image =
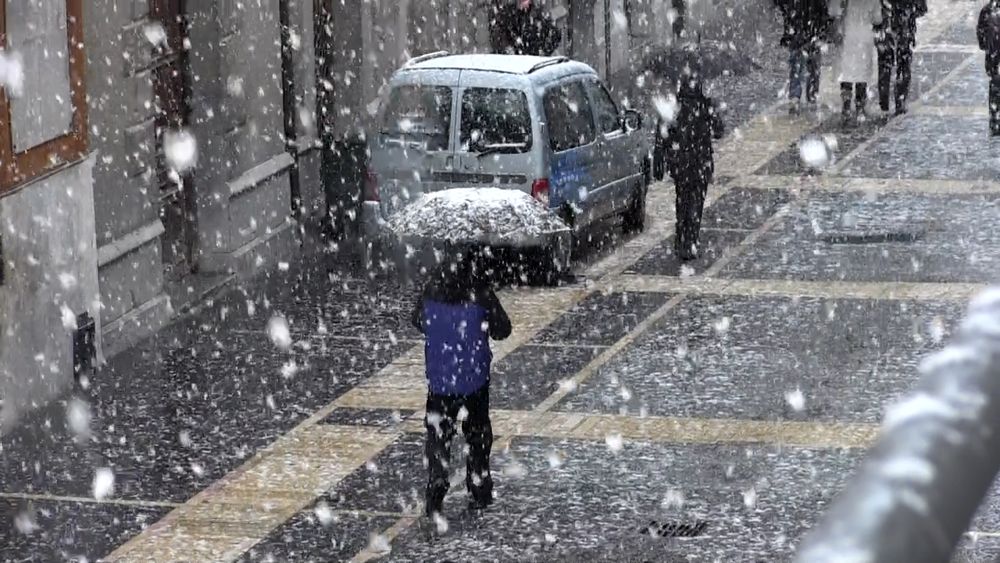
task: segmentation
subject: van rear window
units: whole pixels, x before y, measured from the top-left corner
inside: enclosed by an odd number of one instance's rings
[[[394,88],[390,94],[385,113],[381,132],[391,137],[426,141],[428,150],[448,150],[451,125],[452,89],[447,86],[402,85]]]
[[[497,153],[521,153],[529,151],[532,145],[532,129],[531,118],[526,94],[522,90],[485,88],[466,88],[462,96],[462,104],[459,146],[465,151],[477,153],[487,151]]]

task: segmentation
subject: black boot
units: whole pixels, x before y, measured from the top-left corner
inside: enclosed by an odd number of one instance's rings
[[[448,490],[447,484],[443,486],[432,484],[428,484],[425,495],[425,515],[432,518],[434,514],[440,514],[443,510],[443,503]]]
[[[859,118],[866,117],[867,96],[868,92],[866,83],[857,83],[855,86],[855,115]]]
[[[853,120],[854,117],[852,107],[852,100],[853,86],[851,83],[841,82],[842,119],[845,124],[850,124]]]

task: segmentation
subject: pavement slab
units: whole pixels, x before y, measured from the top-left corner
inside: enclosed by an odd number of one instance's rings
[[[988,116],[941,116],[912,114],[892,123],[892,134],[880,137],[865,150],[846,163],[842,172],[843,176],[882,178],[919,178],[952,179],[968,181],[995,180],[1000,176],[1000,141],[989,136]]]
[[[989,283],[994,281],[1000,264],[1000,252],[995,243],[995,217],[1000,216],[1000,201],[995,194],[943,195],[816,192],[744,253],[725,267],[719,275],[729,278],[907,282],[956,282]]]
[[[786,561],[796,540],[847,477],[861,455],[857,450],[818,450],[764,446],[686,446],[625,441],[613,450],[606,443],[517,437],[506,452],[496,455],[497,502],[481,515],[466,512],[459,501],[445,503],[448,530],[441,535],[426,526],[411,526],[396,538],[385,562],[454,561],[714,561]],[[704,521],[705,527],[696,538],[656,537],[647,531],[652,522],[695,525]]]
[[[346,561],[371,542],[371,537],[390,525],[396,518],[392,516],[344,512],[333,512],[319,504],[300,512],[240,557],[237,563],[324,563],[332,561]]]
[[[490,394],[491,408],[518,410],[530,410],[534,408],[558,389],[560,382],[571,378],[603,351],[603,347],[577,347],[538,346],[526,345],[520,347],[495,364],[491,375]],[[637,315],[624,321],[630,322],[633,327],[643,319]],[[614,326],[616,317],[607,324]]]
[[[645,318],[670,298],[666,296],[623,292],[592,293],[543,329],[529,341],[529,344],[562,344],[592,346],[609,346],[613,344],[633,329]]]
[[[49,562],[64,561],[94,561],[158,520],[167,512],[167,508],[62,500],[47,500],[43,499],[23,500],[0,498],[0,528],[4,540],[0,544],[0,560]]]
[[[699,255],[696,259],[685,262],[678,259],[674,254],[672,235],[654,248],[637,261],[626,272],[632,274],[678,276],[688,276],[703,272],[710,268],[727,253],[738,247],[748,235],[748,231],[734,230],[725,230],[704,228],[700,233],[699,246]]]
[[[939,345],[937,339],[945,337],[962,312],[961,305],[920,302],[766,297],[701,297],[686,298],[657,324],[556,406],[558,411],[761,420],[804,420],[878,422],[885,404],[910,388],[918,376],[917,366],[921,358]],[[791,393],[801,395],[801,402],[788,398]]]
[[[976,107],[986,110],[988,103],[988,94],[989,82],[984,66],[977,60],[974,64],[967,66],[951,81],[925,98],[922,103],[929,106],[947,106]]]

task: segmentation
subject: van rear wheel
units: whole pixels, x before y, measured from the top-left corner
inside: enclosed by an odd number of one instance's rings
[[[645,200],[646,190],[644,186],[635,196],[629,207],[625,211],[623,217],[623,229],[626,234],[637,234],[645,230],[646,214],[646,204]]]

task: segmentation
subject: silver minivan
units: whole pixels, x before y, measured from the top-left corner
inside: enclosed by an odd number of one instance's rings
[[[625,229],[637,231],[644,227],[646,191],[649,183],[648,136],[643,132],[641,115],[636,110],[621,110],[595,71],[585,64],[565,58],[482,54],[452,55],[442,52],[415,58],[394,74],[377,118],[378,128],[369,138],[370,160],[361,213],[368,247],[385,244],[384,220],[423,193],[450,188],[489,186],[522,190],[548,205],[578,233],[600,219],[620,213]],[[569,248],[551,257],[556,268],[568,268]]]

